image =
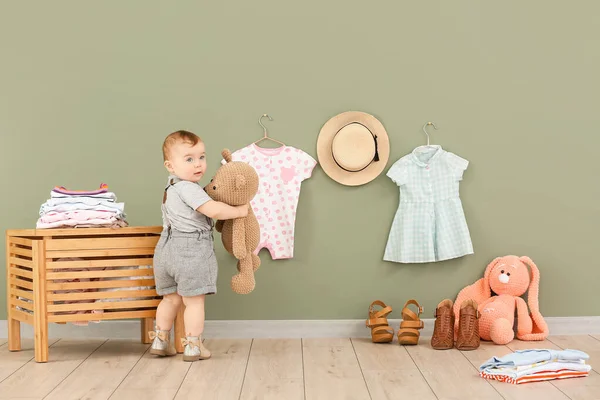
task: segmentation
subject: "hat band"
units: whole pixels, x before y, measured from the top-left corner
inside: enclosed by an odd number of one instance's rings
[[[331,155],[332,153],[332,158],[337,165],[342,169],[348,172],[359,172],[365,169],[370,166],[373,162],[378,162],[379,160],[378,150],[377,135],[374,135],[369,129],[369,131],[373,137],[374,140],[375,152],[373,159],[366,165],[362,168],[357,170],[350,170],[345,168],[339,164],[335,158],[335,156],[332,148]],[[364,127],[368,130],[366,126]]]

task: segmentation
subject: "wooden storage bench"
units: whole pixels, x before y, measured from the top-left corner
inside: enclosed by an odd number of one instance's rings
[[[35,361],[48,362],[48,323],[69,323],[83,321],[98,321],[141,318],[141,339],[143,343],[150,343],[146,332],[153,329],[156,310],[161,298],[156,294],[152,262],[155,245],[158,241],[162,227],[158,226],[147,227],[48,229],[7,230],[6,235],[7,296],[9,350],[17,351],[21,349],[20,322],[33,325],[35,340]],[[174,342],[181,353],[179,339],[182,322],[178,316]]]

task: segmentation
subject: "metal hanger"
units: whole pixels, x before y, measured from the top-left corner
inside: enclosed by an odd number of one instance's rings
[[[427,133],[426,128],[428,125],[432,125],[436,130],[438,129],[434,122],[427,122],[422,128],[427,137],[427,144],[425,145],[418,146],[415,150],[415,152],[420,152],[426,150],[424,149],[435,147],[434,145],[430,145],[430,138],[428,132]]]
[[[424,131],[427,137],[427,147],[430,147],[430,140],[428,132],[427,133],[426,128],[428,125],[432,125],[436,131],[437,130],[438,130],[437,126],[432,122],[427,122],[423,127],[423,131]]]
[[[275,142],[285,146],[284,142],[279,141],[268,136],[267,128],[263,125],[261,121],[263,117],[268,117],[270,121],[274,121],[273,120],[268,114],[264,114],[258,119],[259,124],[263,127],[264,131],[264,136],[260,139],[254,142],[254,144],[261,142],[263,140],[267,139]]]

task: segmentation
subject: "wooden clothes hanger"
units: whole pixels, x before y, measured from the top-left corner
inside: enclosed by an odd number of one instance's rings
[[[278,143],[284,146],[286,144],[282,142],[272,138],[268,136],[267,128],[263,125],[261,121],[263,117],[268,117],[270,121],[274,121],[273,120],[268,114],[264,114],[258,119],[259,124],[263,127],[264,131],[264,136],[258,140],[253,143],[256,144],[264,140],[270,140],[274,142]]]

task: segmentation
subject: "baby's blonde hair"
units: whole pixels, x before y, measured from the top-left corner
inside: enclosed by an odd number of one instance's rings
[[[171,147],[175,144],[179,142],[188,143],[192,146],[195,146],[198,142],[202,142],[201,138],[195,134],[191,132],[183,130],[179,130],[170,134],[165,138],[162,149],[163,149],[163,157],[165,161],[169,159],[169,151]]]

